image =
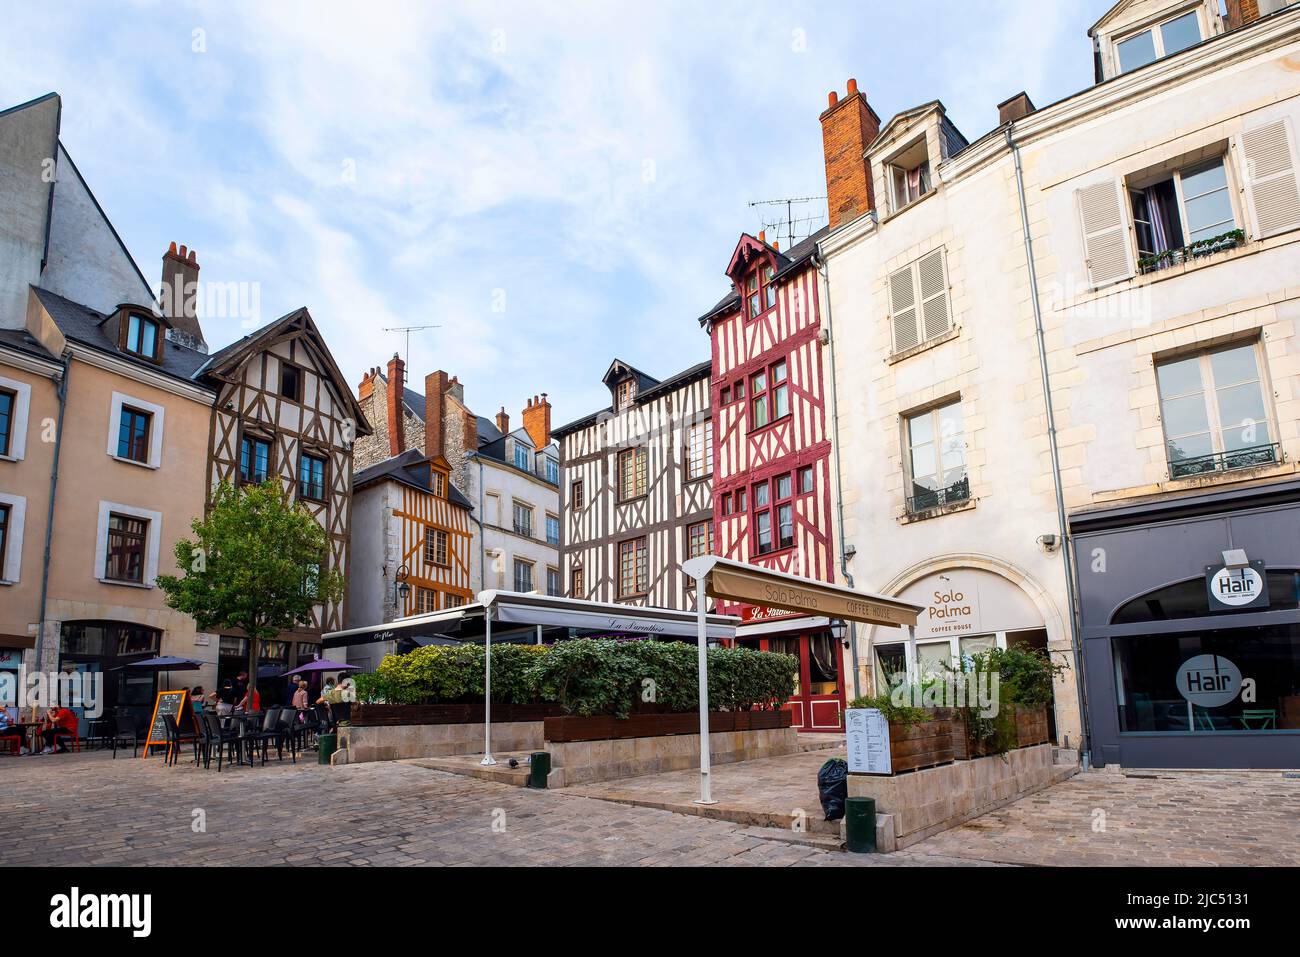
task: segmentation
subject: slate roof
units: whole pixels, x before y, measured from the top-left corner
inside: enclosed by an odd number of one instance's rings
[[[195,375],[212,357],[167,339],[164,340],[162,364],[158,364],[137,357],[118,348],[117,344],[106,332],[102,324],[109,318],[84,305],[71,301],[48,290],[33,286],[32,288],[43,306],[66,338],[130,363],[180,379],[193,382]]]
[[[817,243],[830,232],[829,226],[824,226],[783,253],[765,242],[775,256],[777,264],[776,278],[780,279],[792,271],[801,267],[812,257],[816,250]],[[698,322],[703,325],[712,319],[738,308],[740,304],[740,294],[738,288],[733,284],[729,292],[725,295],[707,312],[699,318]]]
[[[36,358],[48,361],[59,362],[59,358],[48,351],[25,330],[0,329],[0,346],[24,353]]]
[[[428,460],[421,449],[410,449],[366,468],[353,475],[353,492],[382,480],[388,479],[430,494],[429,478],[426,464]],[[446,485],[449,501],[458,506],[469,510],[473,508],[469,500],[449,481]]]
[[[646,377],[651,384],[643,391],[639,390],[634,401],[639,404],[696,380],[708,377],[711,373],[711,360],[706,360],[692,366],[661,381]],[[612,414],[613,408],[609,406],[552,430],[552,436],[559,437],[573,433],[594,423],[603,415]]]

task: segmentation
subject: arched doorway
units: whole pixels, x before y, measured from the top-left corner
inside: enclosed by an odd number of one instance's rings
[[[144,723],[149,718],[156,694],[159,677],[155,672],[136,673],[123,667],[128,663],[158,656],[162,635],[161,630],[130,622],[95,620],[91,621],[64,621],[61,627],[59,671],[66,673],[101,674],[102,699],[98,703],[100,712],[107,717],[120,707],[126,709]],[[85,715],[92,703],[75,699],[61,703],[80,715]],[[83,717],[82,732],[87,731]]]

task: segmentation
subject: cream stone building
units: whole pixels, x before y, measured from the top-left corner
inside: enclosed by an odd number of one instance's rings
[[[1149,766],[1290,766],[1300,723],[1300,510],[1295,461],[1300,452],[1300,347],[1295,336],[1300,307],[1300,203],[1296,183],[1296,130],[1300,113],[1300,7],[1231,0],[1224,18],[1213,0],[1116,3],[1091,30],[1097,84],[1040,110],[1022,93],[1000,105],[1001,126],[972,141],[961,134],[936,99],[879,125],[855,84],[823,114],[832,231],[819,245],[829,306],[822,317],[833,386],[841,559],[855,586],[925,604],[914,661],[894,629],[860,635],[861,685],[882,687],[885,673],[938,669],[939,662],[997,643],[1045,646],[1068,669],[1054,688],[1057,742],[1090,747],[1094,762]],[[1202,693],[1210,673],[1233,688],[1224,701]],[[1216,588],[1260,591],[1221,601]]]

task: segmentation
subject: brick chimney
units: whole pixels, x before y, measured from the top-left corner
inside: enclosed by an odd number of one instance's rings
[[[864,155],[867,148],[879,133],[880,120],[857,87],[856,79],[848,79],[846,97],[841,100],[835,91],[829,92],[829,108],[821,114],[829,220],[832,229],[875,208],[871,172]]]
[[[399,355],[395,353],[388,365],[387,404],[387,422],[391,456],[399,455],[406,450],[404,430],[404,419],[402,411],[402,401],[405,385],[405,366]]]
[[[1034,112],[1036,108],[1026,93],[1022,91],[998,105],[999,115],[999,125],[1015,122]]]
[[[448,374],[441,369],[425,377],[425,455],[431,459],[438,456],[445,456],[444,430],[445,408],[444,396],[448,392],[450,385]]]
[[[1234,30],[1254,22],[1261,17],[1258,0],[1226,0],[1227,26],[1228,30]]]
[[[551,426],[551,405],[548,400],[546,393],[542,393],[540,397],[536,396],[529,399],[522,415],[523,425],[538,450],[550,444]]]
[[[364,373],[361,381],[358,385],[357,393],[359,401],[365,401],[373,396],[375,381],[379,374],[379,368],[373,367]]]
[[[509,425],[509,417],[503,406],[500,411],[496,414],[495,420],[497,428],[503,435],[508,434],[510,430]]]
[[[179,246],[172,241],[163,257],[161,278],[162,284],[161,300],[165,314],[172,322],[174,340],[188,346],[206,351],[206,346],[197,316],[198,279],[199,267],[195,252],[184,245]]]

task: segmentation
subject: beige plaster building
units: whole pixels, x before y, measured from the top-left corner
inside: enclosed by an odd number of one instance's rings
[[[1242,514],[1283,507],[1300,452],[1300,349],[1295,336],[1300,307],[1300,203],[1296,188],[1296,128],[1300,118],[1300,7],[1231,2],[1225,19],[1214,1],[1140,0],[1115,4],[1092,29],[1097,85],[1039,110],[1023,92],[1000,105],[1001,126],[970,142],[935,99],[879,125],[855,84],[823,114],[832,230],[820,246],[829,305],[824,318],[834,379],[842,561],[857,587],[925,604],[915,662],[892,629],[860,636],[861,684],[880,686],[883,674],[930,669],[965,652],[1019,641],[1046,648],[1069,669],[1057,683],[1054,719],[1058,741],[1081,742],[1080,692],[1086,684],[1098,763],[1139,754],[1139,736],[1161,737],[1170,761],[1233,763],[1174,740],[1208,730],[1242,732],[1241,754],[1268,722],[1285,722],[1289,699],[1300,691],[1296,637],[1241,636],[1232,649],[1277,687],[1268,706],[1236,711],[1195,707],[1173,685],[1180,661],[1227,627],[1200,605],[1181,607],[1202,630],[1175,634],[1163,623],[1183,613],[1155,595],[1173,587],[1203,605],[1207,574],[1233,544],[1266,563],[1277,615],[1286,616],[1288,569],[1299,563],[1280,544],[1246,543]],[[1224,529],[1222,536],[1179,550],[1179,520]],[[1096,551],[1089,538],[1120,529],[1128,536]],[[1296,522],[1296,512],[1271,514],[1271,522]],[[845,152],[862,167],[845,176]],[[1164,760],[1148,747],[1144,761]]]

